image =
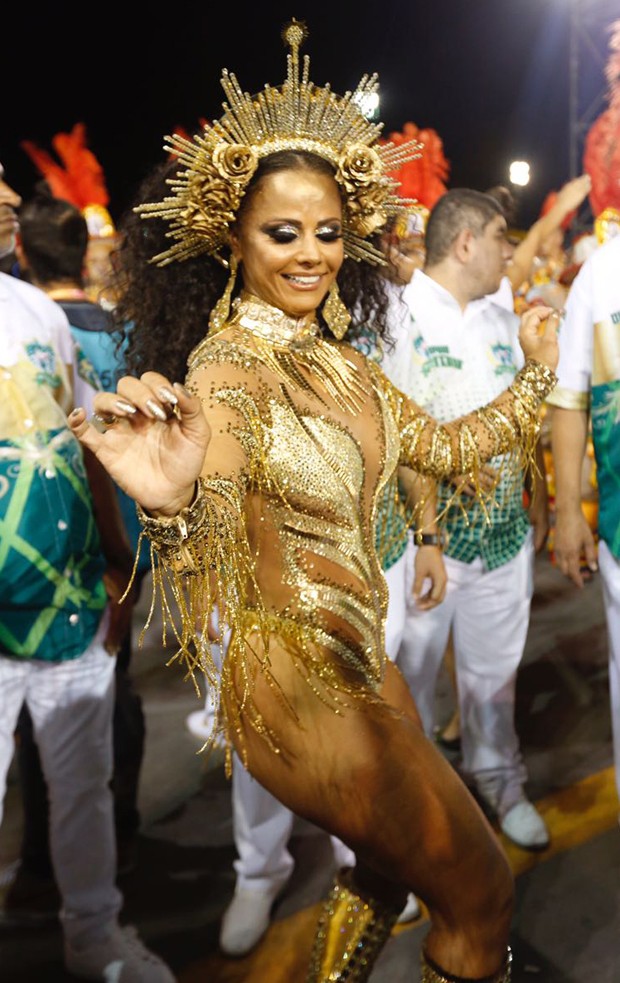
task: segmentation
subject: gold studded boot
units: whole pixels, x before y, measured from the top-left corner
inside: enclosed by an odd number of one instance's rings
[[[365,899],[351,889],[339,874],[324,904],[318,924],[306,983],[365,983],[368,979],[376,959],[388,939],[402,906],[396,909],[372,899]]]
[[[481,978],[462,977],[449,974],[443,970],[423,952],[421,962],[422,966],[421,983],[510,983],[511,977],[511,966],[512,958],[510,949],[508,949],[504,966],[495,974]]]

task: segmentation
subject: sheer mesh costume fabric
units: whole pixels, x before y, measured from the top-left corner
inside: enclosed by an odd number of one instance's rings
[[[190,355],[187,386],[201,397],[212,434],[200,477],[206,510],[200,534],[192,533],[175,556],[160,550],[155,587],[169,583],[180,611],[179,654],[191,670],[201,668],[212,685],[219,685],[206,643],[206,621],[215,601],[233,632],[220,684],[223,711],[220,725],[241,751],[250,727],[276,751],[285,751],[291,727],[303,721],[317,700],[339,713],[354,701],[375,702],[386,672],[382,630],[388,595],[374,543],[377,504],[399,464],[431,477],[471,473],[488,457],[519,445],[519,457],[528,459],[538,428],[537,405],[550,386],[544,366],[529,362],[513,386],[489,406],[449,424],[439,425],[393,386],[378,367],[349,346],[322,339],[315,326],[304,326],[256,299],[245,296],[222,331],[207,336]]]

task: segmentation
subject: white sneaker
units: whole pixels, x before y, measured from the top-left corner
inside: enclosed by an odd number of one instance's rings
[[[133,926],[115,927],[109,936],[99,943],[81,948],[75,948],[65,940],[65,965],[68,971],[78,978],[106,983],[175,983],[176,979],[167,965],[144,945]]]
[[[204,708],[203,710],[194,711],[187,716],[186,721],[186,726],[190,733],[204,743],[212,736],[214,722],[213,717],[208,715]]]
[[[235,893],[222,918],[219,940],[221,950],[227,955],[236,957],[245,955],[258,943],[265,933],[269,925],[274,896],[272,892],[266,893],[259,891],[239,889]]]
[[[200,746],[202,746],[213,737],[215,722],[213,714],[204,708],[203,710],[194,711],[187,716],[186,721],[186,726],[189,732],[200,741]],[[223,734],[219,733],[213,744],[213,748],[225,749],[226,743]]]
[[[412,921],[416,919],[420,916],[420,907],[416,897],[412,892],[408,896],[407,901],[397,920],[396,924],[404,924]]]
[[[532,803],[527,798],[519,801],[513,806],[508,811],[500,820],[500,828],[511,841],[523,849],[535,851],[547,849],[550,842],[550,834],[544,821]]]

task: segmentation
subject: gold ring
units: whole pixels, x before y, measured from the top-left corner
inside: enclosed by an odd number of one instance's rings
[[[105,416],[95,412],[90,418],[90,422],[95,429],[100,433],[104,433],[116,423],[119,418],[112,414],[106,414]]]

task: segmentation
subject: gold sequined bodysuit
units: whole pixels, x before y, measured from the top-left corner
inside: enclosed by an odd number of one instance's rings
[[[295,699],[318,698],[338,709],[353,699],[374,699],[386,668],[382,633],[388,595],[374,546],[377,503],[399,464],[433,477],[475,472],[486,458],[517,445],[526,458],[537,433],[539,401],[552,386],[552,374],[537,363],[528,363],[513,387],[490,406],[453,424],[439,425],[393,386],[377,366],[347,345],[322,339],[315,324],[310,327],[245,294],[224,329],[200,343],[189,358],[188,388],[200,395],[213,433],[200,478],[207,509],[203,535],[191,535],[180,552],[159,551],[159,579],[168,577],[181,611],[180,651],[191,667],[204,669],[211,683],[219,682],[207,651],[204,619],[215,602],[232,633],[221,681],[226,731],[240,733],[242,718],[276,747],[278,742],[252,697],[258,681],[268,681],[284,712],[296,715]],[[282,693],[271,669],[284,652],[305,684],[294,695]]]

